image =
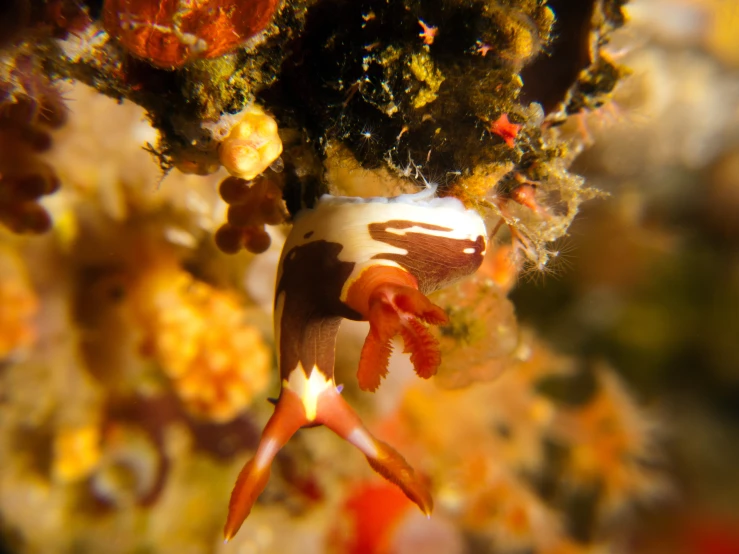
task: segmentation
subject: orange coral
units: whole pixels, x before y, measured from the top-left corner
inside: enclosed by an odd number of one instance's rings
[[[543,440],[551,421],[554,406],[512,371],[496,383],[481,384],[463,391],[445,391],[430,385],[419,385],[408,390],[396,416],[386,423],[393,428],[387,431],[408,450],[415,445],[418,457],[424,459],[438,489],[435,494],[442,509],[452,507],[461,525],[468,530],[489,535],[491,540],[503,548],[529,548],[553,543],[561,534],[558,517],[536,494],[531,486],[515,473],[520,469],[540,470],[543,462]]]
[[[172,381],[176,392],[188,410],[195,415],[215,422],[226,422],[238,416],[267,385],[271,363],[269,351],[258,330],[245,322],[243,308],[234,296],[196,280],[187,273],[174,266],[164,265],[152,269],[141,277],[133,292],[132,299],[136,319],[144,334],[143,352],[155,358]]]
[[[386,438],[410,454],[411,464],[423,460],[425,472],[431,476],[440,513],[453,513],[460,528],[488,537],[497,551],[505,552],[527,550],[543,553],[580,553],[600,551],[598,544],[579,544],[567,535],[564,518],[569,514],[558,510],[541,495],[529,477],[546,474],[562,483],[572,482],[582,485],[602,485],[601,503],[604,509],[598,516],[608,516],[627,503],[654,496],[664,490],[665,479],[657,469],[649,469],[644,463],[652,460],[653,424],[628,396],[611,372],[602,372],[602,390],[581,409],[566,408],[538,389],[544,378],[571,376],[573,367],[571,360],[557,356],[523,332],[515,355],[506,360],[507,371],[493,383],[479,383],[466,390],[443,390],[430,383],[419,383],[406,390],[398,409],[380,424]],[[553,466],[545,445],[557,436],[570,455],[563,467]],[[573,491],[565,485],[560,492],[565,495]],[[457,353],[452,355],[452,363],[459,357]]]
[[[106,0],[103,13],[103,20],[106,30],[133,54],[156,66],[170,69],[180,66],[193,58],[212,58],[217,57],[233,49],[250,37],[263,30],[268,24],[278,4],[278,0],[254,0],[235,2],[216,0],[194,2],[184,2],[177,0],[154,1],[150,0]]]
[[[636,500],[649,500],[662,495],[669,490],[668,484],[654,465],[656,458],[656,438],[658,427],[654,420],[636,404],[618,378],[612,372],[601,369],[597,374],[599,389],[595,396],[582,407],[564,410],[558,414],[555,435],[572,446],[567,466],[567,474],[574,484],[581,486],[601,486],[601,506],[606,515],[615,514]]]
[[[38,299],[26,278],[20,261],[10,254],[0,251],[0,360],[10,355],[18,349],[31,346],[35,340],[36,334],[33,319],[38,310]]]

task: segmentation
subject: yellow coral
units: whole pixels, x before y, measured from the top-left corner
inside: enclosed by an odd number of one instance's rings
[[[278,133],[277,123],[257,106],[253,105],[246,110],[242,119],[232,127],[229,135],[221,143],[219,147],[219,160],[231,175],[248,180],[252,179],[268,168],[282,153],[282,143]]]
[[[87,477],[98,464],[100,457],[100,434],[99,429],[95,424],[79,427],[70,427],[61,429],[55,437],[54,444],[53,472],[57,479],[64,482],[75,481]]]
[[[175,390],[187,409],[195,415],[216,422],[226,422],[238,416],[267,385],[271,363],[269,350],[258,330],[244,321],[244,310],[234,296],[195,279],[182,269],[169,265],[157,267],[145,274],[134,289],[133,299],[135,315],[144,332],[144,352],[154,357],[171,380]]]
[[[413,102],[414,108],[420,108],[436,100],[440,88],[445,78],[440,70],[435,67],[427,52],[412,54],[409,66],[412,74],[415,79],[423,84]]]

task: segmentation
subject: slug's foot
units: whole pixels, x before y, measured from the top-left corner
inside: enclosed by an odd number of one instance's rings
[[[276,405],[275,410],[264,430],[255,456],[247,462],[238,477],[230,498],[227,520],[224,529],[224,537],[227,542],[237,533],[244,521],[248,516],[258,497],[266,486],[270,473],[270,465],[279,450],[299,428],[309,423],[301,398],[296,394],[288,389],[284,389]]]
[[[363,453],[374,470],[401,489],[426,515],[430,515],[433,503],[425,481],[413,469],[400,454],[387,444],[376,439],[365,427],[356,413],[341,396],[331,381],[329,386],[319,390],[304,386],[309,382],[306,378],[304,383],[294,383],[297,387],[293,390],[286,384],[276,405],[275,411],[263,432],[256,454],[244,467],[239,475],[231,496],[228,515],[224,530],[224,537],[227,542],[236,534],[249,514],[257,499],[266,486],[269,477],[271,463],[279,450],[300,427],[322,424],[356,447]]]
[[[387,444],[375,438],[362,423],[358,415],[335,390],[328,390],[320,395],[317,420],[355,446],[364,454],[372,468],[380,475],[400,488],[410,500],[416,504],[426,516],[430,516],[433,506],[433,501],[425,480],[414,471],[401,454]]]
[[[436,373],[441,361],[441,356],[438,342],[428,329],[426,324],[440,325],[448,322],[445,312],[433,303],[413,286],[392,284],[385,284],[377,286],[369,298],[368,318],[370,325],[370,330],[363,347],[357,374],[361,390],[375,391],[388,371],[389,356],[392,350],[392,339],[399,334],[402,338],[404,343],[404,352],[409,354],[415,371],[419,377],[427,379]]]
[[[415,471],[397,451],[382,441],[374,440],[379,454],[375,457],[366,456],[369,464],[375,471],[386,479],[399,487],[409,499],[415,503],[426,516],[430,517],[433,507],[433,501],[425,482],[417,475]]]
[[[258,497],[266,487],[270,474],[270,467],[262,468],[257,467],[254,457],[245,464],[238,477],[230,498],[228,515],[224,530],[224,538],[227,543],[238,531],[250,512]]]

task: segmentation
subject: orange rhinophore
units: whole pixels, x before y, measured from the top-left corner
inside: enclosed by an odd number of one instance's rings
[[[223,55],[266,28],[280,0],[205,0],[194,2],[179,0],[106,0],[104,6],[103,21],[106,31],[120,42],[131,53],[155,66],[167,69],[174,69],[195,58],[213,58]]]
[[[425,325],[446,323],[446,313],[424,296],[475,272],[482,262],[487,244],[487,233],[481,217],[454,198],[435,198],[431,190],[392,198],[342,198],[323,196],[314,209],[299,213],[285,244],[278,269],[275,303],[275,329],[282,388],[275,410],[262,435],[257,451],[241,472],[233,491],[224,533],[227,540],[235,535],[268,481],[270,464],[279,450],[299,428],[322,424],[358,448],[366,457],[372,469],[400,488],[427,516],[432,510],[432,498],[425,482],[396,450],[373,436],[341,395],[334,381],[335,339],[342,319],[370,321],[370,330],[362,352],[358,375],[361,388],[374,391],[386,373],[392,338],[400,334],[418,375],[426,379],[435,373],[441,361],[438,344]]]

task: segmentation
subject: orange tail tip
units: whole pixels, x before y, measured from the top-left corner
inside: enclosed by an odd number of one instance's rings
[[[324,391],[319,401],[317,421],[321,423],[352,444],[364,453],[371,467],[378,473],[392,483],[398,486],[409,499],[418,505],[421,510],[428,516],[432,510],[433,504],[431,496],[423,479],[419,477],[413,469],[400,454],[387,444],[375,438],[364,426],[356,413],[335,389]]]
[[[227,519],[224,529],[224,538],[227,543],[235,536],[250,513],[252,508],[258,497],[265,488],[270,474],[270,468],[259,469],[255,464],[255,459],[251,459],[244,467],[239,475],[231,495]]]
[[[374,445],[378,450],[377,457],[366,456],[370,466],[379,474],[399,487],[410,500],[414,502],[427,517],[431,515],[433,508],[433,500],[425,482],[397,451],[384,442],[376,440]]]
[[[392,338],[400,334],[404,341],[406,353],[411,353],[411,361],[419,377],[428,378],[435,374],[441,362],[441,358],[438,342],[422,322],[437,325],[447,323],[448,319],[444,310],[435,305],[418,290],[409,286],[390,284],[378,286],[370,297],[368,318],[370,323],[370,331],[363,347],[358,370],[358,379],[361,390],[375,391],[383,378],[387,374]]]
[[[255,457],[245,464],[238,477],[231,496],[227,518],[224,528],[224,537],[226,542],[233,538],[249,515],[258,497],[265,488],[270,474],[270,466],[279,449],[283,447],[297,430],[309,423],[302,403],[297,394],[287,389],[283,389],[274,411],[264,430]]]

